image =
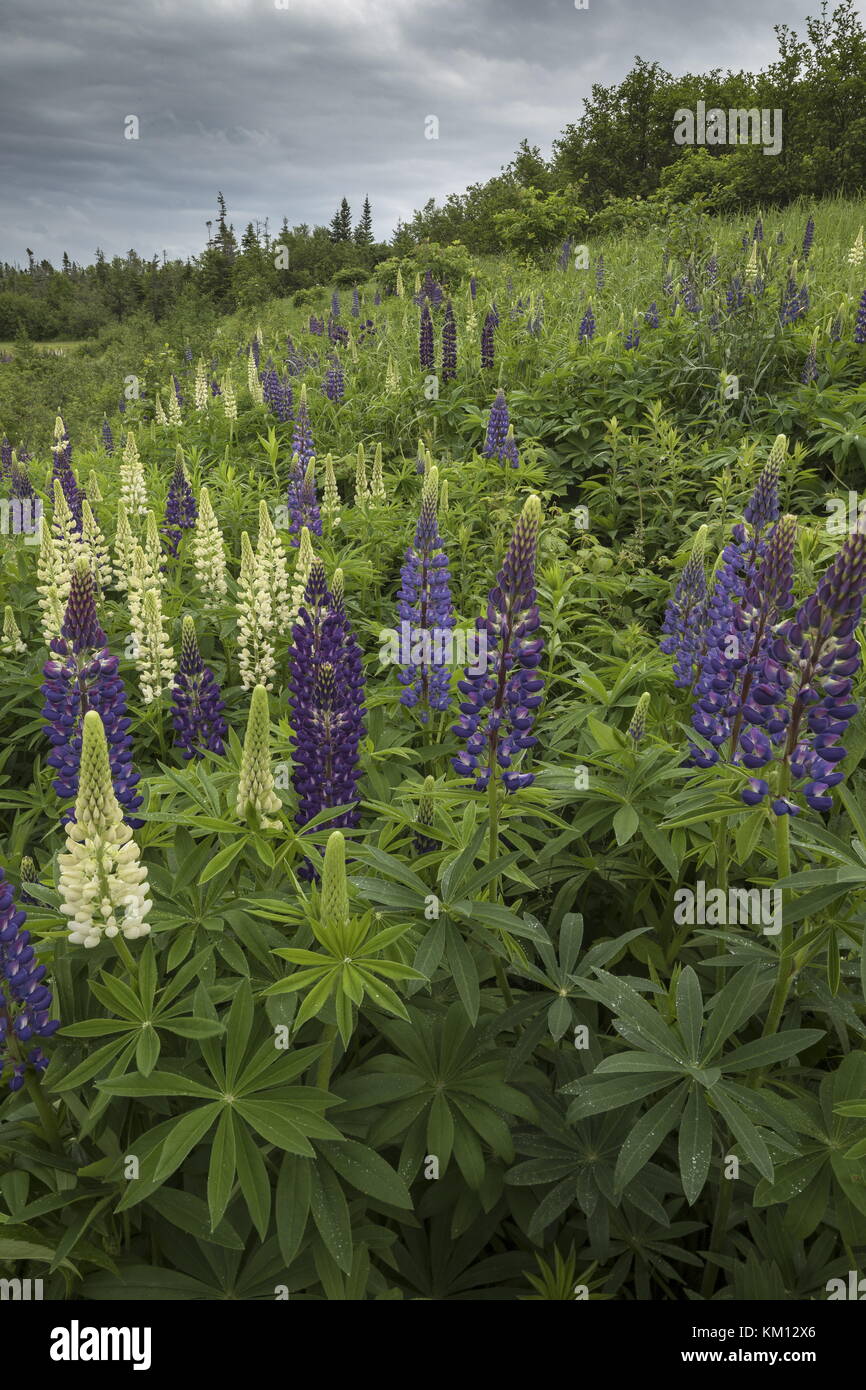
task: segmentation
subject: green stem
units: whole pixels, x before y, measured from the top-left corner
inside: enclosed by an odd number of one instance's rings
[[[731,1202],[731,1191],[733,1179],[726,1179],[722,1171],[719,1185],[711,1234],[709,1253],[719,1254],[725,1237]],[[713,1292],[718,1271],[716,1266],[708,1260],[704,1267],[701,1290],[701,1297],[708,1300]]]
[[[488,852],[488,862],[493,863],[498,856],[499,805],[498,794],[498,782],[494,772],[491,773],[488,789],[489,821]],[[502,962],[498,956],[494,954],[494,967],[496,979],[506,1007],[511,1007],[513,999]],[[499,880],[498,875],[491,880],[489,890],[489,902],[494,903],[499,901]]]
[[[113,938],[116,949],[129,975],[131,981],[135,982],[137,978],[137,967],[136,962],[121,932],[117,932],[119,933]]]
[[[794,962],[793,957],[784,955],[785,950],[793,943],[793,924],[787,920],[788,892],[782,889],[782,928],[780,936],[780,955],[777,978],[769,1012],[761,1036],[771,1036],[777,1031],[785,1005],[793,974]],[[787,878],[791,872],[790,835],[790,818],[786,814],[776,817],[775,833],[777,874],[779,878]],[[787,765],[783,765],[783,771],[780,781],[779,796],[785,796],[787,789]]]
[[[45,1136],[51,1148],[62,1153],[62,1140],[57,1118],[42,1089],[39,1077],[28,1067],[25,1073],[25,1086],[36,1108],[40,1118]]]

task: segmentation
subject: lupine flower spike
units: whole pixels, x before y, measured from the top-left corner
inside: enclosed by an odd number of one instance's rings
[[[140,853],[130,826],[126,824],[113,790],[106,734],[101,717],[94,709],[84,715],[79,788],[75,806],[75,819],[67,826],[67,851],[58,855],[60,908],[69,918],[69,942],[89,948],[98,946],[103,937],[113,938],[119,934],[132,941],[151,931],[147,918],[152,907],[146,868],[140,863]]]
[[[0,868],[0,1076],[8,1080],[9,1089],[14,1092],[24,1085],[28,1065],[38,1075],[46,1069],[49,1060],[38,1045],[28,1046],[36,1040],[50,1038],[60,1026],[60,1020],[49,1019],[53,995],[45,983],[46,967],[39,963],[29,933],[24,927],[27,914],[16,906],[11,885]]]
[[[280,823],[272,817],[282,810],[282,804],[274,789],[274,780],[271,764],[270,741],[270,719],[268,697],[265,687],[259,684],[253,688],[243,748],[236,804],[237,815],[242,819],[251,818],[260,829],[279,828]]]
[[[499,768],[504,789],[510,793],[532,784],[533,774],[515,769],[514,762],[537,741],[531,731],[536,712],[542,700],[543,680],[537,672],[544,640],[536,634],[540,624],[535,585],[535,571],[541,508],[539,497],[531,495],[525,503],[495,585],[489,595],[486,617],[479,617],[475,624],[481,640],[476,666],[467,667],[459,688],[465,699],[460,706],[461,718],[454,731],[465,743],[465,750],[451,761],[458,774],[475,777],[475,789],[484,790]]]
[[[186,615],[183,620],[181,654],[173,692],[174,704],[171,711],[176,745],[181,748],[186,759],[201,758],[207,750],[222,756],[228,731],[222,712],[224,705],[218,684],[211,669],[204,665],[197,641],[193,619]]]

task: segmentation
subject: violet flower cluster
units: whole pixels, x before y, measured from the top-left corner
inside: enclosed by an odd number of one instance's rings
[[[541,510],[539,499],[533,495],[526,501],[495,584],[489,595],[486,617],[476,618],[476,628],[485,641],[481,671],[468,667],[458,687],[464,698],[460,706],[461,718],[453,730],[466,746],[451,762],[460,775],[473,777],[475,789],[484,790],[499,768],[504,789],[510,793],[532,784],[533,774],[519,771],[513,765],[522,752],[538,742],[531,730],[542,696],[544,680],[538,672],[544,641],[539,635],[540,617],[536,599],[535,572]]]
[[[129,825],[136,829],[142,823],[133,816],[143,799],[136,789],[141,776],[133,765],[132,742],[124,684],[118,673],[118,658],[112,655],[96,614],[94,581],[86,560],[80,560],[73,571],[61,635],[50,642],[51,658],[44,664],[42,690],[44,705],[42,712],[52,750],[46,762],[56,770],[53,786],[61,800],[74,802],[78,789],[84,716],[90,708],[99,712],[105,728],[114,790]],[[63,815],[64,825],[75,818],[72,806]]]
[[[401,572],[401,587],[397,594],[401,633],[405,635],[406,660],[397,678],[404,687],[400,700],[404,706],[417,708],[422,723],[428,723],[429,710],[446,711],[450,702],[450,675],[448,662],[451,645],[451,633],[456,621],[452,608],[449,562],[438,527],[437,501],[438,473],[434,467],[426,476],[422,491],[422,501],[413,545],[407,548]]]
[[[60,1026],[60,1021],[49,1018],[52,1002],[52,993],[45,983],[46,967],[38,962],[29,932],[24,927],[27,913],[16,907],[11,886],[0,868],[0,1075],[10,1064],[12,1070],[8,1088],[14,1092],[23,1088],[28,1065],[38,1074],[46,1069],[49,1060],[39,1046],[23,1048],[37,1039],[49,1039]]]
[[[225,707],[218,684],[211,668],[204,664],[198,644],[192,619],[185,618],[183,624],[181,653],[173,691],[172,720],[175,733],[174,744],[181,749],[186,760],[202,758],[207,751],[220,755],[224,753],[228,727],[222,712]]]
[[[292,781],[299,800],[295,821],[301,827],[324,810],[358,801],[359,743],[365,731],[364,682],[362,655],[341,602],[337,604],[327,586],[324,565],[317,558],[312,564],[303,602],[293,628],[290,649],[289,703],[291,710],[293,757]],[[357,826],[360,812],[353,807],[328,820],[329,829]],[[308,863],[301,870],[302,877],[311,878],[314,872]]]
[[[183,531],[191,529],[195,526],[198,516],[198,509],[195,497],[185,471],[182,454],[178,451],[166,501],[164,524],[162,530],[168,554],[176,558]]]

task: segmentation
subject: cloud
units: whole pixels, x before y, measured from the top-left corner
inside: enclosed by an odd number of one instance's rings
[[[431,196],[443,197],[498,172],[524,136],[547,152],[564,124],[577,119],[594,82],[617,82],[638,53],[676,71],[762,66],[775,52],[772,23],[790,21],[790,0],[766,0],[758,13],[752,0],[728,0],[718,13],[687,0],[593,0],[581,12],[568,0],[263,0],[140,0],[120,6],[113,0],[0,0],[5,38],[0,55],[0,186],[3,190],[0,258],[22,262],[26,246],[57,263],[65,249],[75,260],[89,261],[98,245],[110,256],[135,247],[144,255],[194,256],[200,249],[221,188],[237,231],[251,221],[327,223],[344,194],[357,214],[366,193],[371,198],[376,236],[383,238]],[[439,118],[439,140],[424,139],[425,117]],[[123,137],[128,115],[139,118],[139,140]]]

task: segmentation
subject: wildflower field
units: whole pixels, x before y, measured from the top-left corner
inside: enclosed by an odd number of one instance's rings
[[[2,478],[0,714],[0,1272],[44,1281],[46,1298],[78,1300],[814,1300],[842,1297],[866,1267],[866,806],[862,601],[866,590],[866,270],[861,205],[836,199],[743,218],[683,213],[661,225],[563,247],[540,264],[422,243],[355,286],[309,290],[176,337],[75,344],[58,357],[14,349],[0,363]]]

